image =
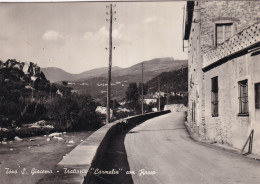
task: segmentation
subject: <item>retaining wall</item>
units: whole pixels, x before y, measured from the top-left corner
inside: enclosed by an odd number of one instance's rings
[[[96,151],[96,152],[95,156],[94,156],[91,164],[88,169],[88,172],[83,182],[85,184],[90,184],[95,183],[95,176],[92,171],[91,168],[99,168],[103,160],[103,156],[111,139],[112,136],[116,133],[121,133],[125,131],[129,130],[135,126],[149,119],[171,112],[170,110],[165,110],[167,111],[153,112],[142,115],[138,115],[118,120],[115,122],[108,124],[101,128],[106,130],[108,131],[101,131],[104,133],[97,135],[101,138],[98,139],[101,140]]]

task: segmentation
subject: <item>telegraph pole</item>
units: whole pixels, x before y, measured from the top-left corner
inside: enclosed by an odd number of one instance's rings
[[[169,105],[169,86],[167,89],[167,105]]]
[[[144,90],[143,87],[144,89],[143,78],[143,62],[142,64],[142,114],[144,114],[144,100],[143,93],[144,93],[143,90]]]
[[[158,111],[160,111],[160,77],[158,75],[158,90],[159,94],[158,101]]]
[[[109,32],[109,61],[108,72],[108,76],[107,93],[107,112],[106,123],[107,125],[110,121],[110,106],[111,90],[111,75],[112,59],[112,31],[113,17],[113,13],[116,13],[114,12],[113,11],[113,6],[114,5],[110,4],[110,11],[109,16],[110,14],[109,23],[110,21]]]

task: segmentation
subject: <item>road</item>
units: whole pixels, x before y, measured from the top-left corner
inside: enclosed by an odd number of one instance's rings
[[[227,151],[209,144],[197,142],[191,139],[183,123],[185,116],[183,112],[177,112],[164,115],[147,121],[131,130],[125,137],[125,147],[130,168],[130,170],[136,173],[131,175],[135,184],[163,184],[161,183],[169,184],[201,184],[205,183],[210,184],[231,184],[235,183],[260,184],[260,162],[246,157],[233,152]],[[144,175],[139,175],[142,168],[151,173]]]

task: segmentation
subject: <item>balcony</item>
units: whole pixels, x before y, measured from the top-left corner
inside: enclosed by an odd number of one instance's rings
[[[246,49],[259,42],[260,42],[260,22],[258,22],[254,24],[245,29],[231,37],[220,45],[219,45],[214,49],[210,50],[210,51],[203,55],[203,69],[204,69],[227,57],[228,57]]]

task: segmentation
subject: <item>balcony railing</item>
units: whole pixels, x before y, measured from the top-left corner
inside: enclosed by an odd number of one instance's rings
[[[219,45],[214,49],[210,50],[210,51],[203,55],[203,69],[204,69],[218,61],[228,56],[230,56],[239,52],[259,42],[260,42],[260,22],[258,22],[254,24],[245,29],[231,37],[220,45]]]

